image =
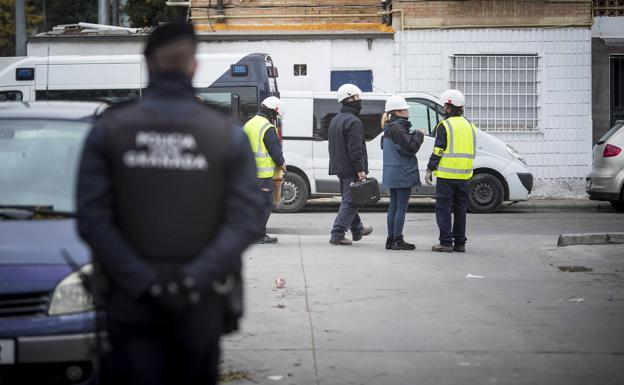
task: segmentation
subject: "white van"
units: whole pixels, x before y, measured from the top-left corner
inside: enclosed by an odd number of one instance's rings
[[[147,69],[142,55],[63,55],[59,56],[14,58],[4,62],[4,68],[0,67],[0,101],[64,100],[69,101],[98,101],[111,103],[140,98],[148,82]],[[198,66],[194,79],[197,94],[208,104],[210,104],[244,123],[256,114],[262,99],[272,95],[279,95],[277,80],[278,74],[269,55],[262,53],[230,53],[226,54],[197,54]]]
[[[288,171],[283,190],[282,212],[296,212],[302,209],[310,198],[340,194],[337,176],[329,176],[328,131],[329,123],[340,109],[335,92],[296,92],[284,91],[280,93],[285,107],[284,128],[284,155],[288,167]],[[499,209],[504,201],[521,201],[527,199],[533,184],[533,178],[520,154],[506,143],[478,129],[477,138],[477,151],[474,163],[475,172],[470,182],[469,199],[469,211],[474,212],[493,212]],[[435,126],[443,117],[443,107],[436,97],[422,93],[403,93],[410,106],[410,120],[415,127],[424,129],[427,134],[424,142],[417,154],[422,185],[413,189],[413,196],[433,196],[436,188],[423,183],[426,167],[434,145]],[[381,182],[383,157],[380,143],[382,132],[380,121],[386,100],[391,94],[364,93],[360,118],[363,122],[369,160],[369,176],[376,178]]]

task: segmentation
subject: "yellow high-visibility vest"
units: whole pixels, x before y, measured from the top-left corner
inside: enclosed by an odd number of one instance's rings
[[[257,115],[245,124],[243,129],[249,140],[253,154],[254,152],[257,169],[257,178],[269,178],[273,177],[276,164],[275,163],[269,154],[263,140],[266,133],[271,127],[274,127],[272,123],[262,116]]]
[[[447,143],[446,149],[434,147],[433,153],[441,157],[437,170],[434,171],[434,175],[439,178],[465,180],[471,179],[473,172],[473,164],[475,156],[476,142],[476,127],[463,117],[452,117],[442,121],[438,124],[437,129],[444,127],[446,131]]]

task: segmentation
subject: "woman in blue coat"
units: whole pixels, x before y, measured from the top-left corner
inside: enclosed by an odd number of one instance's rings
[[[382,139],[383,159],[383,174],[382,179],[383,185],[390,190],[390,204],[387,215],[388,237],[386,243],[386,249],[399,250],[414,250],[416,245],[405,242],[403,234],[404,223],[412,188],[420,184],[420,179],[416,154],[424,140],[424,134],[412,127],[409,119],[409,106],[404,98],[394,95],[387,100],[385,106],[385,112],[382,119],[382,125],[384,129],[384,134]]]

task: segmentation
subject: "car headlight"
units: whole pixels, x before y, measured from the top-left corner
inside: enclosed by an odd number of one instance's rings
[[[506,147],[508,154],[524,163],[526,166],[526,162],[525,160],[519,152],[511,146],[507,144]]]
[[[52,298],[48,312],[49,315],[61,315],[73,313],[84,312],[94,309],[93,300],[91,295],[87,290],[84,285],[81,275],[88,277],[93,276],[93,268],[92,264],[86,264],[79,271],[73,272],[64,278],[56,287],[53,293]]]

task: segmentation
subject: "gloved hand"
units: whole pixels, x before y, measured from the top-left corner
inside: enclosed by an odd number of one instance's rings
[[[287,167],[284,163],[281,167],[280,165],[280,169],[285,172],[287,171]]]
[[[188,307],[197,304],[201,299],[200,295],[196,288],[195,280],[191,277],[176,277],[172,279],[161,279],[151,285],[150,286],[147,294],[149,302],[169,313],[174,314],[179,314]]]
[[[427,185],[431,186],[433,183],[433,177],[432,172],[431,170],[427,170],[425,176],[425,181]]]

